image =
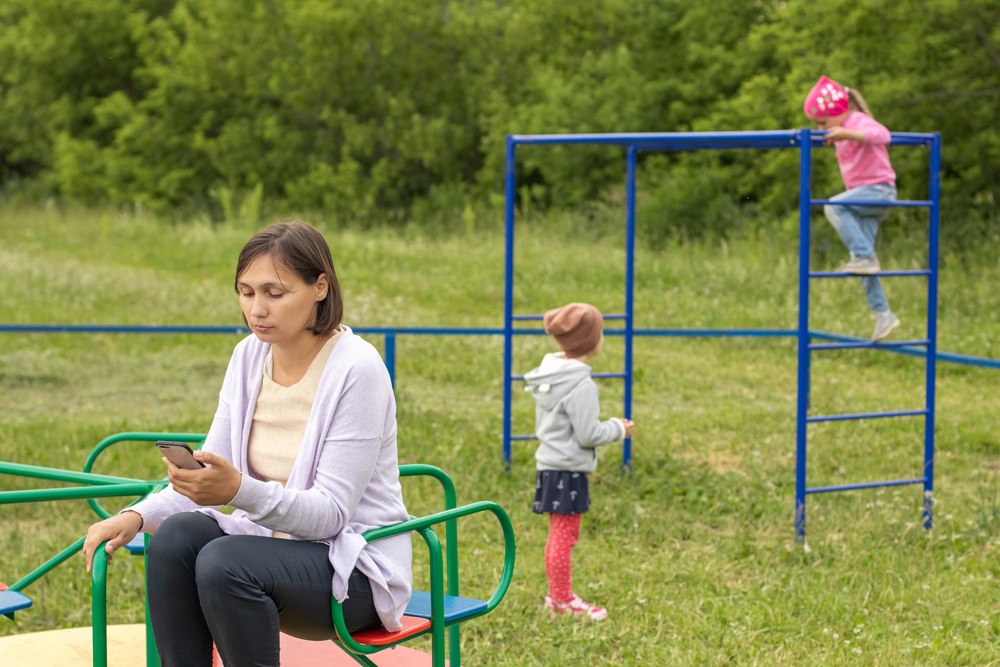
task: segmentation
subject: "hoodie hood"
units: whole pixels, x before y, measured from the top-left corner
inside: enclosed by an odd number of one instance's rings
[[[539,406],[546,410],[550,410],[582,381],[590,377],[592,367],[576,359],[567,359],[564,352],[547,354],[539,367],[532,370],[525,374],[525,380],[527,384],[525,391],[531,393]]]

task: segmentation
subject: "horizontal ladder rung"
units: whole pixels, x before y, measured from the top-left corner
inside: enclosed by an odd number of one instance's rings
[[[518,441],[527,440],[536,440],[538,439],[536,435],[513,435],[509,438],[513,441],[516,440]]]
[[[910,479],[884,481],[821,487],[807,488],[805,492],[807,494],[823,493],[881,487],[920,484],[927,482],[925,477]]]
[[[862,206],[881,207],[932,207],[934,202],[927,200],[903,200],[895,201],[867,200],[840,200],[818,199],[811,199],[809,204],[816,205]]]
[[[932,274],[930,270],[894,270],[884,271],[874,274],[864,274],[841,272],[836,271],[830,272],[809,272],[809,278],[833,278],[882,277],[919,276]]]
[[[807,423],[833,421],[856,420],[906,416],[925,415],[929,412],[926,408],[919,410],[881,412],[835,415],[808,417],[806,419]]]
[[[876,348],[914,346],[926,346],[930,344],[930,340],[912,340],[908,341],[876,342],[855,342],[811,344],[807,347],[811,350],[849,349],[852,348]]]

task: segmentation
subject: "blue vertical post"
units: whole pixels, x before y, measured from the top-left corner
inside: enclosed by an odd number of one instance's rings
[[[800,136],[800,228],[798,342],[798,362],[796,460],[795,529],[797,543],[805,542],[806,480],[806,449],[810,354],[809,345],[809,294],[811,199],[811,130],[802,128]]]
[[[396,361],[396,334],[392,333],[385,334],[384,351],[384,360],[391,382],[392,388],[395,389]]]
[[[506,251],[505,262],[504,340],[503,417],[503,456],[506,470],[509,474],[511,467],[511,405],[513,317],[514,239],[515,195],[515,143],[512,135],[508,135],[506,141],[505,192]]]
[[[928,261],[930,273],[928,277],[927,334],[928,344],[926,350],[926,407],[925,426],[923,519],[925,529],[930,530],[933,524],[933,491],[936,365],[937,308],[938,292],[938,259],[940,190],[941,138],[939,134],[932,139],[930,160],[929,193],[931,204],[929,212],[929,246]]]
[[[625,322],[624,415],[625,419],[631,419],[632,413],[633,366],[634,260],[636,175],[636,162],[637,148],[633,145],[627,149],[626,250],[626,285]],[[631,474],[631,438],[625,438],[623,449],[623,469]]]

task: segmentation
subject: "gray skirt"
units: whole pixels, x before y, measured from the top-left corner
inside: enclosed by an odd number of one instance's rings
[[[590,504],[588,478],[586,473],[551,470],[536,471],[535,495],[532,506],[533,513],[581,514],[588,511]]]

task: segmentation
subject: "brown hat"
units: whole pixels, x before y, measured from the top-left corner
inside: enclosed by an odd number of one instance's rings
[[[599,310],[592,305],[583,303],[571,303],[564,306],[547,311],[544,316],[544,326],[545,332],[553,336],[560,347],[568,356],[579,356],[585,354],[595,349],[600,341],[603,330],[603,317]]]

